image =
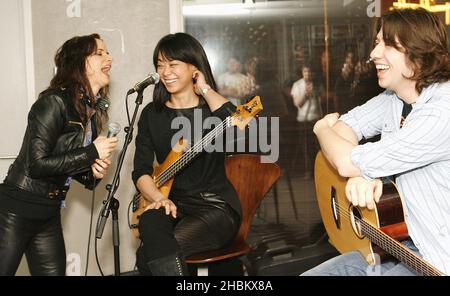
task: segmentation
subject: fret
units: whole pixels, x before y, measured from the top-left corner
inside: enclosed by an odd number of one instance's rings
[[[182,169],[194,158],[205,149],[205,147],[211,144],[213,140],[223,133],[227,128],[231,126],[231,117],[227,117],[221,124],[217,126],[185,152],[181,157],[159,175],[156,178],[156,184],[163,184],[170,179]]]
[[[320,151],[316,158],[315,167],[315,182],[317,199],[325,228],[330,239],[341,253],[353,250],[359,251],[370,264],[374,263],[372,244],[378,246],[420,274],[436,276],[443,275],[440,271],[388,234],[389,233],[396,237],[404,237],[408,234],[404,223],[401,196],[393,182],[393,187],[388,187],[387,193],[383,194],[375,212],[367,209],[354,206],[347,200],[345,193],[346,180],[335,171]],[[391,224],[383,225],[381,229],[377,226],[383,222],[392,220]],[[399,217],[392,217],[394,215]]]
[[[421,258],[417,256],[402,245],[377,228],[369,224],[365,221],[361,220],[362,231],[372,242],[380,247],[399,260],[419,273],[425,275],[440,275],[440,272],[437,271]]]

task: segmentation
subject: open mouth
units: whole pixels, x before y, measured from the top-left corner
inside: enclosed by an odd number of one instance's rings
[[[109,75],[109,71],[111,70],[111,66],[109,65],[110,66],[106,66],[101,69],[101,70],[104,74]]]
[[[174,83],[178,80],[176,79],[165,79],[164,81],[166,85],[169,85]]]
[[[376,67],[377,71],[381,71],[380,72],[389,70],[390,68],[390,66],[389,65],[381,64],[377,64]]]

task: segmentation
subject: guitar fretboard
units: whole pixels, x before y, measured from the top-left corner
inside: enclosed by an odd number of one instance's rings
[[[399,242],[393,239],[383,232],[365,221],[359,218],[359,222],[361,226],[361,232],[365,235],[374,243],[390,254],[416,271],[420,274],[427,276],[438,276],[442,275],[442,273],[426,262],[404,246]]]
[[[157,187],[160,187],[186,166],[189,162],[205,149],[215,139],[224,132],[227,128],[231,126],[231,116],[229,116],[218,125],[205,136],[191,147],[177,160],[155,178],[155,180]]]

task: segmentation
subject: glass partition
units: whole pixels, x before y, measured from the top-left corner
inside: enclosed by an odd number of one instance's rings
[[[258,213],[259,221],[266,225],[282,225],[299,233],[304,233],[307,240],[313,240],[322,233],[320,216],[315,198],[314,161],[319,146],[311,130],[317,118],[331,112],[344,113],[354,107],[363,103],[380,92],[373,63],[366,63],[372,48],[373,41],[372,25],[375,19],[397,2],[419,3],[419,1],[340,0],[254,1],[229,1],[185,0],[183,10],[186,32],[195,36],[204,45],[213,68],[213,72],[223,94],[238,104],[248,101],[253,95],[260,95],[264,108],[262,116],[279,118],[279,151],[278,164],[282,167],[283,173],[281,178],[263,203]],[[311,93],[315,98],[309,105],[300,106],[295,98],[301,91],[300,83],[305,83],[304,91]],[[445,20],[450,12],[438,14]],[[435,6],[446,1],[434,1]]]

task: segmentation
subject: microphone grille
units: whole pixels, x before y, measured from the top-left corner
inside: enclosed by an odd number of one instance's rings
[[[120,124],[116,122],[110,122],[108,125],[108,132],[113,135],[117,135],[120,132],[121,128]]]
[[[152,78],[154,82],[154,84],[155,84],[159,83],[160,79],[160,78],[159,74],[155,72],[156,73],[150,73],[149,76],[152,77]]]

